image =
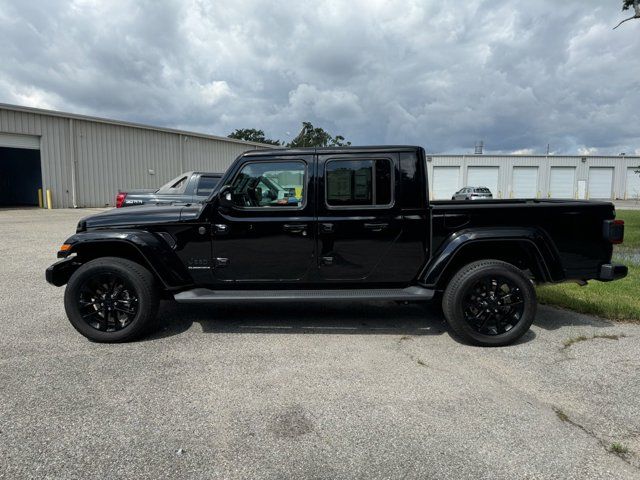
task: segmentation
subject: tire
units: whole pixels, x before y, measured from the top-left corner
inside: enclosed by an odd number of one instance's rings
[[[533,284],[524,272],[511,264],[497,260],[481,260],[469,264],[461,268],[450,281],[445,290],[442,304],[445,317],[451,329],[463,340],[474,345],[487,346],[502,346],[511,344],[523,336],[529,329],[535,318],[537,307],[536,293]]]
[[[128,342],[139,338],[149,331],[155,320],[159,303],[159,294],[154,277],[149,270],[130,260],[114,257],[105,257],[92,260],[81,266],[71,277],[66,287],[64,298],[65,309],[70,322],[76,330],[91,341],[106,343]]]

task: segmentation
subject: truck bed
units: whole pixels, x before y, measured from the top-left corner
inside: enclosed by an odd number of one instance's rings
[[[501,200],[456,201],[448,200],[430,202],[432,217],[432,251],[435,255],[443,243],[448,237],[466,228],[487,228],[519,226],[536,227],[545,235],[552,239],[562,260],[562,268],[567,279],[595,278],[603,259],[610,258],[613,246],[603,238],[603,220],[615,218],[615,208],[612,203],[604,201],[540,199],[508,199]]]

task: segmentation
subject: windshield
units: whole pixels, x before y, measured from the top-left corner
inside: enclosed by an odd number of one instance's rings
[[[177,194],[182,193],[185,191],[190,174],[184,173],[176,177],[158,189],[156,193],[163,194]]]

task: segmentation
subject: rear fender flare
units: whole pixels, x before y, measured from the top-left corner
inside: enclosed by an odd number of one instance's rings
[[[464,229],[454,233],[446,239],[436,253],[421,271],[418,277],[419,284],[429,287],[436,287],[440,284],[440,280],[454,260],[474,247],[489,246],[493,243],[498,248],[505,243],[519,245],[532,255],[542,276],[541,281],[559,281],[564,277],[559,254],[553,242],[543,230],[536,227],[500,228],[488,228],[478,228]]]

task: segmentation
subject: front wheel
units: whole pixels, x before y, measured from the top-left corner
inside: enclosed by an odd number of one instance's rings
[[[130,260],[114,257],[105,257],[92,260],[81,266],[71,277],[66,287],[64,302],[67,315],[71,323],[77,331],[92,341],[108,343],[124,342],[136,339],[146,333],[155,318],[159,302],[159,296],[154,277],[146,268]]]
[[[534,320],[537,308],[537,301],[534,286],[524,272],[511,264],[497,260],[483,260],[468,264],[460,269],[451,280],[445,290],[443,298],[443,310],[449,325],[458,336],[470,343],[483,346],[501,346],[513,343],[527,332]]]

